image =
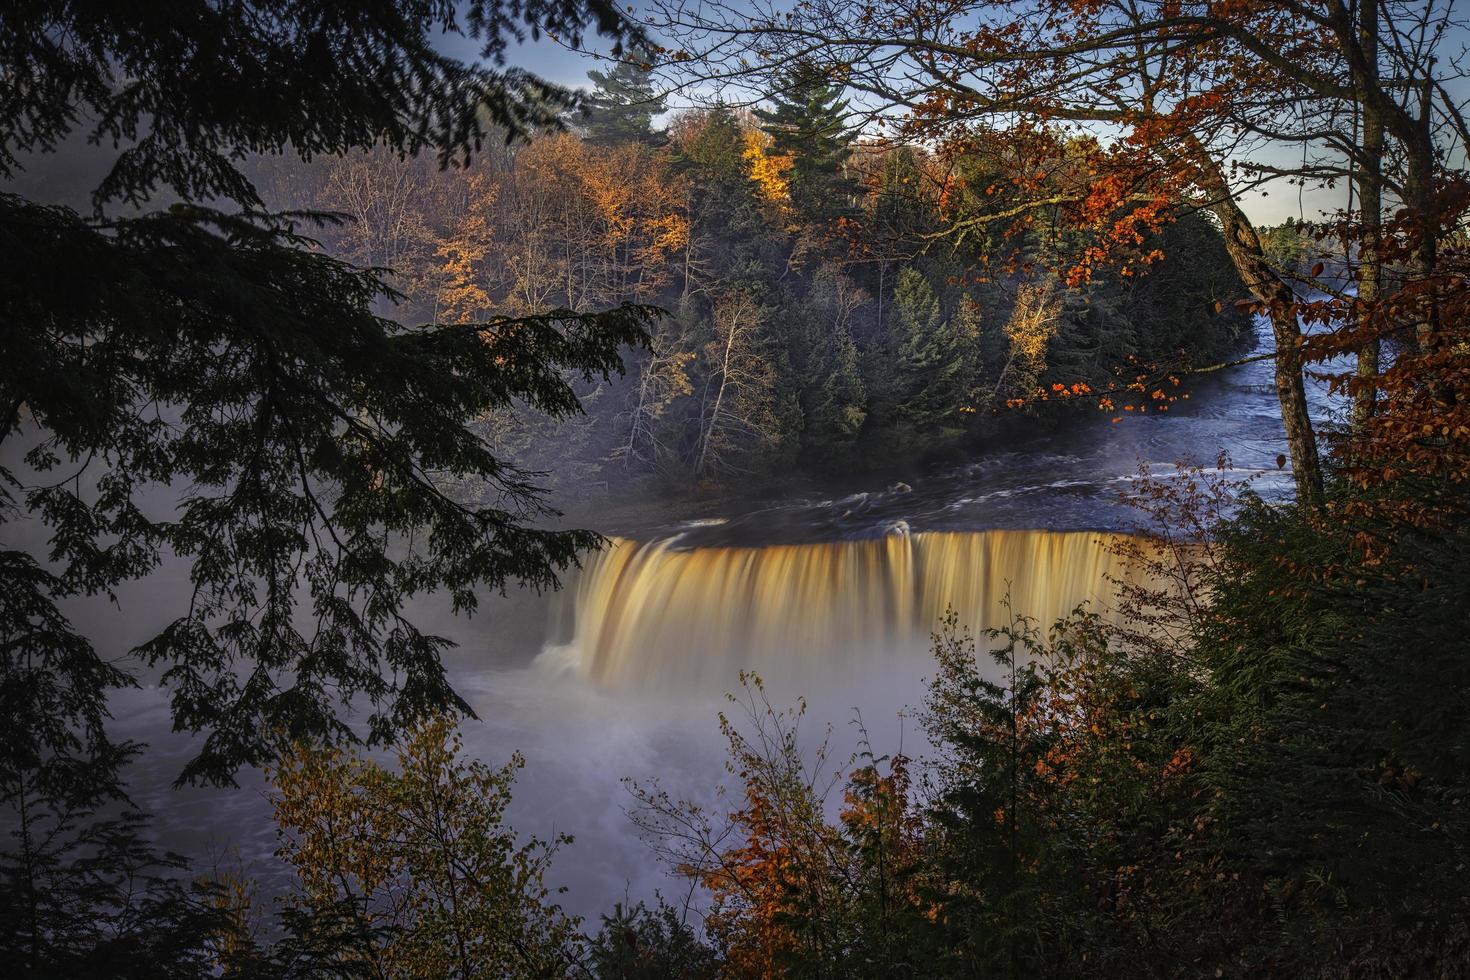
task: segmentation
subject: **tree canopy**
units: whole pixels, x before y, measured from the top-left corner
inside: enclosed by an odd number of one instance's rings
[[[420,632],[401,612],[408,596],[448,589],[458,610],[474,609],[477,591],[519,581],[546,588],[594,537],[531,526],[542,513],[533,480],[500,459],[469,423],[510,406],[561,416],[580,410],[569,380],[620,371],[620,347],[642,342],[651,312],[641,307],[407,327],[375,312],[399,298],[381,270],[358,268],[322,253],[307,234],[340,216],[267,213],[241,164],[249,154],[286,152],[303,158],[383,146],[398,154],[435,153],[443,165],[478,150],[484,141],[550,122],[572,96],[501,64],[510,39],[545,32],[578,38],[586,21],[618,41],[637,32],[607,3],[427,4],[366,0],[318,9],[278,2],[124,6],[106,3],[10,4],[0,16],[0,174],[45,164],[46,154],[73,133],[117,147],[90,214],[0,194],[0,231],[8,260],[0,278],[6,337],[0,387],[4,519],[41,521],[50,537],[49,561],[6,549],[0,695],[16,725],[0,765],[4,778],[79,754],[106,756],[106,691],[132,681],[126,669],[71,627],[57,605],[71,596],[105,596],[174,555],[189,561],[191,588],[168,627],[133,653],[161,670],[179,727],[207,735],[183,778],[229,781],[237,766],[268,758],[281,737],[354,735],[339,711],[354,698],[375,707],[366,734],[381,739],[426,712],[466,708],[447,685],[439,657],[447,641]],[[477,38],[490,65],[457,61],[435,46],[439,30]],[[443,475],[478,484],[475,496],[452,496],[441,489]],[[129,210],[163,192],[181,203],[148,213]]]
[[[616,60],[608,71],[591,70],[587,75],[594,84],[594,90],[588,98],[582,125],[590,142],[602,145],[616,145],[622,143],[643,143],[657,141],[652,121],[664,110],[664,102],[656,88],[649,70],[651,66],[632,58]]]

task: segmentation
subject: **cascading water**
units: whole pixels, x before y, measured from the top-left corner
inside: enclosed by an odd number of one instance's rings
[[[1263,496],[1290,493],[1291,477],[1274,463],[1285,448],[1268,359],[1209,376],[1176,411],[1130,418],[1127,425],[1080,426],[978,454],[959,464],[907,473],[911,486],[858,480],[729,506],[717,518],[658,531],[630,516],[648,534],[586,557],[586,569],[551,601],[566,606],[558,645],[543,649],[539,618],[548,611],[528,595],[486,599],[486,612],[473,620],[454,619],[442,597],[415,599],[409,619],[461,644],[444,657],[451,681],[479,716],[464,723],[466,753],[498,765],[516,748],[526,755],[510,816],[518,830],[545,838],[566,832],[577,840],[554,865],[555,883],[570,885],[567,906],[593,921],[617,901],[647,899],[668,881],[626,818],[621,778],[656,779],[676,798],[704,799],[720,778],[726,749],[715,718],[722,693],[737,690],[739,669],[757,669],[778,708],[805,697],[809,706],[808,734],[831,722],[840,752],[853,747],[853,708],[858,708],[875,751],[924,754],[904,708],[921,706],[932,665],[926,636],[950,603],[972,631],[1004,622],[1007,582],[1016,609],[1044,624],[1086,599],[1104,614],[1112,593],[1105,578],[1134,576],[1104,545],[1117,537],[1084,529],[1132,525],[1141,515],[1119,508],[1117,493],[1136,479],[1140,460],[1166,480],[1174,460],[1229,449],[1240,475],[1254,474]],[[261,789],[174,791],[171,784],[198,743],[171,730],[167,691],[152,686],[117,692],[113,736],[153,743],[134,770],[129,795],[159,817],[158,837],[204,861],[237,846],[252,872],[266,867],[277,843]],[[99,600],[75,621],[117,659],[173,617],[168,604],[189,594],[187,570],[175,562],[125,596],[122,608]],[[922,530],[909,536],[877,537],[900,521]],[[158,622],[143,614],[151,597],[158,599]],[[1315,407],[1324,404],[1325,385],[1312,386]],[[1262,329],[1259,353],[1271,350],[1270,330]],[[1064,531],[978,530],[1040,526]]]
[[[543,652],[541,665],[576,672],[601,688],[659,694],[730,689],[742,668],[791,685],[926,653],[930,636],[949,606],[975,635],[1007,622],[1006,597],[1017,615],[1029,616],[1044,628],[1085,601],[1092,610],[1107,616],[1117,581],[1139,575],[1115,551],[1118,535],[1084,532],[992,530],[972,532],[893,533],[876,539],[755,547],[680,547],[680,537],[644,542],[618,538],[590,558],[570,593],[570,639]]]

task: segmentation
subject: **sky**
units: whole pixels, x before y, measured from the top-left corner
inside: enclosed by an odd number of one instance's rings
[[[507,59],[511,65],[530,71],[545,80],[570,88],[589,89],[590,84],[587,73],[593,69],[606,69],[610,42],[593,34],[586,41],[587,51],[577,51],[544,37],[538,41],[530,41],[510,49]],[[1346,195],[1344,189],[1301,188],[1278,181],[1273,184],[1248,192],[1242,196],[1242,205],[1255,223],[1263,226],[1279,224],[1288,220],[1314,220],[1346,206]],[[440,43],[445,51],[465,60],[478,60],[479,44],[473,40],[459,35],[445,35]],[[1285,148],[1270,161],[1284,166],[1290,164],[1293,151]],[[675,93],[669,101],[672,106],[693,105],[693,99]]]
[[[545,37],[509,49],[509,63],[532,72],[545,80],[573,88],[589,88],[588,71],[606,66],[606,55],[611,43],[591,32],[586,42],[590,52],[577,52]],[[1289,219],[1312,220],[1346,206],[1345,189],[1298,188],[1279,181],[1274,185],[1246,193],[1241,201],[1250,217],[1260,225],[1273,225]],[[78,145],[55,155],[45,166],[24,174],[15,189],[41,199],[80,203],[86,197],[60,193],[68,188],[93,186],[103,164],[77,140]],[[457,34],[440,35],[439,45],[446,52],[469,62],[479,59],[480,43]],[[1294,151],[1284,148],[1268,162],[1291,165]],[[669,101],[675,107],[692,104],[691,98],[675,93]],[[1449,40],[1449,47],[1457,50],[1465,44],[1464,31]],[[1462,83],[1457,87],[1470,97],[1470,84]]]
[[[1337,188],[1314,187],[1302,188],[1278,179],[1271,183],[1244,193],[1240,201],[1254,222],[1261,225],[1275,225],[1287,220],[1315,220],[1335,213],[1348,206],[1347,189],[1341,183]],[[587,71],[598,66],[597,55],[575,52],[547,39],[520,46],[512,55],[513,63],[554,82],[570,87],[588,87]],[[1470,28],[1461,24],[1452,27],[1441,43],[1439,55],[1442,67],[1454,60],[1470,61]],[[1287,167],[1300,162],[1300,150],[1291,146],[1266,150],[1255,162]],[[1449,82],[1448,89],[1462,105],[1470,104],[1470,77]],[[1431,3],[1436,10],[1454,9],[1454,0],[1406,0],[1404,10],[1417,9],[1415,3]],[[463,57],[474,58],[478,53],[472,42],[457,37],[458,51]],[[586,45],[594,52],[606,53],[610,44],[593,33]],[[689,100],[676,94],[670,100],[671,105],[689,104]],[[739,7],[743,0],[727,0],[727,9]],[[1467,160],[1450,160],[1454,166],[1467,166]],[[637,5],[629,9],[637,16]]]
[[[587,39],[589,52],[577,52],[547,38],[510,47],[507,61],[513,66],[532,72],[542,79],[570,88],[585,88],[590,85],[586,72],[600,67],[598,56],[592,52],[606,52],[610,46],[605,40],[594,36]],[[442,51],[466,61],[478,61],[481,46],[478,41],[461,35],[445,34],[440,37],[439,46]]]

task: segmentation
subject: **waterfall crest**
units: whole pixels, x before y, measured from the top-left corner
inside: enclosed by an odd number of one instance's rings
[[[928,655],[929,636],[949,605],[975,634],[1008,621],[1003,602],[1008,593],[1014,610],[1047,626],[1085,600],[1093,611],[1108,615],[1116,580],[1135,576],[1110,547],[1118,536],[1096,532],[994,531],[897,533],[878,539],[756,547],[679,548],[677,538],[644,542],[617,538],[590,558],[563,601],[570,604],[569,642],[549,647],[540,658],[544,666],[577,673],[600,687],[654,693],[731,689],[739,669],[755,670],[764,677],[801,681]]]

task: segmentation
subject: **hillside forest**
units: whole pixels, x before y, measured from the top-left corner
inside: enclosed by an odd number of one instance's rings
[[[943,154],[861,138],[839,88],[811,70],[798,71],[754,111],[719,106],[665,113],[649,73],[627,60],[591,76],[589,107],[530,143],[492,146],[467,168],[439,169],[430,158],[403,159],[382,150],[304,164],[285,157],[255,163],[257,181],[274,209],[340,213],[346,221],[311,232],[332,253],[359,265],[393,270],[380,312],[405,322],[477,322],[552,308],[587,312],[632,302],[662,309],[646,349],[628,356],[626,377],[577,387],[586,414],[554,423],[512,409],[483,422],[486,435],[505,456],[573,494],[652,477],[665,488],[746,489],[793,468],[821,474],[912,461],[1007,430],[1059,423],[1058,412],[1036,413],[1030,401],[1053,385],[1103,387],[1133,380],[1133,363],[1185,367],[1219,362],[1251,342],[1248,318],[1234,306],[1243,290],[1216,230],[1204,216],[1188,215],[1128,244],[1134,260],[1068,279],[1065,263],[1088,239],[1045,213],[957,237],[946,230],[1014,205],[1016,160],[1001,142]],[[1075,179],[1089,148],[1080,144],[1049,163],[1056,184]],[[1304,255],[1302,241],[1286,226],[1287,242]]]
[[[1470,176],[1470,22],[1443,0],[774,0],[770,3],[577,0],[183,0],[170,4],[13,0],[0,8],[0,969],[15,978],[810,980],[917,978],[1466,978],[1470,969]],[[842,754],[800,697],[744,670],[710,725],[725,756],[698,773],[709,794],[673,792],[661,773],[623,783],[625,817],[665,886],[582,918],[556,883],[582,847],[547,813],[536,836],[512,807],[531,761],[507,744],[485,759],[468,749],[496,706],[522,710],[557,735],[614,695],[586,683],[571,702],[515,701],[537,683],[585,680],[494,664],[431,628],[451,616],[498,640],[517,625],[500,599],[562,589],[610,543],[552,506],[577,499],[596,517],[623,493],[661,508],[694,495],[720,508],[791,478],[861,473],[946,456],[973,461],[1021,434],[1089,436],[1182,407],[1207,376],[1251,364],[1269,412],[1237,420],[1276,455],[1271,493],[1230,467],[1156,461],[1121,481],[1130,532],[1100,535],[1114,569],[1105,598],[1040,622],[995,582],[1003,620],[971,624],[953,607],[930,623],[921,700],[902,713],[923,745],[887,744],[856,715],[857,750]],[[815,543],[879,558],[825,565],[830,582],[890,582],[925,530],[898,521],[860,539]],[[215,831],[254,805],[255,865],[175,845],[159,818],[188,805]],[[520,41],[557,45],[599,60],[585,93],[512,65]],[[1258,195],[1282,187],[1338,194],[1315,215],[1272,226],[1251,216]],[[787,570],[799,545],[723,549],[744,609],[772,599],[742,577],[762,551]],[[46,192],[85,153],[107,164],[80,196]],[[826,607],[857,617],[911,599],[875,588]],[[715,647],[698,617],[685,630],[690,661]],[[620,704],[624,729],[678,705]],[[579,772],[611,768],[600,728]],[[1022,571],[1048,583],[1061,575],[1036,548]],[[778,599],[816,603],[823,590],[787,588]],[[139,794],[142,772],[172,789]]]

